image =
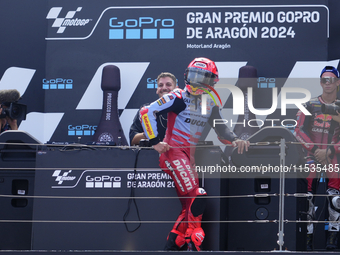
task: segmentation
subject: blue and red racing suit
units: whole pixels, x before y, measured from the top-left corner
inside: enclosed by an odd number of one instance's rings
[[[336,121],[332,120],[332,116],[328,114],[323,114],[320,107],[325,103],[319,95],[319,97],[313,98],[305,104],[305,107],[312,115],[307,116],[300,111],[297,114],[297,125],[295,129],[295,135],[298,141],[302,142],[304,148],[308,151],[308,155],[313,155],[317,149],[324,149],[328,148],[331,152],[331,160],[329,163],[330,171],[324,171],[328,179],[328,187],[339,191],[339,184],[340,186],[338,171],[335,167],[339,167],[337,160],[336,154],[340,154],[339,139],[340,130],[339,125]],[[315,166],[311,166],[309,175],[307,179],[308,181],[308,191],[315,192],[315,180],[317,172]],[[335,144],[329,146],[326,144]]]
[[[203,213],[205,199],[194,199],[199,195],[206,195],[204,189],[199,188],[198,176],[196,171],[194,171],[195,163],[194,159],[195,147],[199,140],[206,124],[208,123],[213,127],[213,119],[222,119],[219,107],[215,105],[214,101],[210,98],[207,99],[206,114],[202,115],[202,104],[201,97],[193,96],[185,90],[179,89],[175,89],[170,93],[165,95],[160,99],[141,109],[140,114],[141,122],[146,135],[152,145],[158,144],[160,140],[158,136],[157,125],[157,115],[167,113],[168,123],[165,137],[163,141],[170,145],[170,150],[160,155],[160,167],[171,176],[175,184],[176,190],[182,204],[182,210],[168,238],[174,242],[178,248],[191,240],[198,251],[204,238],[204,233],[201,227],[201,221]],[[238,138],[225,124],[217,124],[214,128],[220,140],[225,143],[230,143]],[[188,221],[188,223],[181,224],[182,221]],[[170,246],[165,248],[173,249]],[[202,202],[202,206],[198,205]]]

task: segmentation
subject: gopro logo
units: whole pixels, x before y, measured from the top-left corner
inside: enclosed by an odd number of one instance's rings
[[[274,78],[269,78],[263,77],[259,77],[257,81],[258,88],[272,88],[276,87],[276,83],[275,85],[276,79]]]
[[[89,175],[87,176],[86,177],[86,188],[121,188],[121,182],[122,180],[120,176],[112,176],[106,175],[91,177],[93,176]]]
[[[55,78],[57,79],[49,79],[51,80],[43,79],[42,82],[42,88],[46,90],[51,89],[51,90],[56,89],[73,89],[73,80],[71,79]]]
[[[97,127],[98,126],[86,125],[88,124],[85,124],[76,126],[70,125],[68,125],[68,136],[90,136],[94,135],[95,131]]]
[[[154,79],[154,80],[150,78],[147,78],[147,89],[152,89],[156,88],[156,90],[158,86],[157,85],[157,79]]]
[[[174,25],[175,21],[172,19],[155,19],[151,17],[140,17],[136,19],[127,19],[119,22],[117,16],[109,19],[109,25],[112,29],[109,30],[109,39],[174,39]]]

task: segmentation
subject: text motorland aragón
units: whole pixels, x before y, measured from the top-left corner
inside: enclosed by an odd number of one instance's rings
[[[306,115],[311,115],[311,113],[305,108],[303,104],[307,102],[311,99],[311,92],[304,88],[286,87],[282,87],[280,92],[281,96],[281,115],[285,117],[288,104],[293,104]],[[253,88],[248,87],[247,92],[248,93],[247,100],[248,108],[250,112],[256,115],[263,115],[267,116],[273,113],[277,108],[278,103],[277,92],[277,87],[272,88],[272,106],[268,109],[260,110],[255,108],[253,104]],[[244,115],[244,102],[245,100],[244,95],[241,89],[233,85],[223,85],[223,89],[229,89],[232,95],[233,99],[233,115]],[[234,125],[241,125],[246,126],[246,124],[250,127],[262,127],[265,121],[270,122],[272,127],[276,126],[274,122],[281,120],[277,119],[268,119],[264,120],[258,119],[251,119],[247,121],[245,120],[242,122],[235,122],[234,124],[230,118],[230,123],[231,127]],[[202,106],[205,105],[206,107],[202,107],[202,115],[206,115],[207,111],[207,100],[208,95],[213,99],[216,104],[216,101],[212,94],[208,93],[209,94],[202,94]],[[281,126],[289,128],[295,127],[297,123],[295,119],[285,119],[281,121]],[[217,125],[223,124],[223,125],[228,123],[228,119],[213,119],[213,128]],[[287,93],[302,94],[305,96],[303,98],[293,99],[287,98]],[[218,97],[220,100],[220,97],[214,89],[213,91]]]

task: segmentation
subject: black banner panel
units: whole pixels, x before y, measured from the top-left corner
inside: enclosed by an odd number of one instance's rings
[[[36,165],[40,168],[54,166],[53,170],[36,171],[36,180],[33,219],[34,219],[32,249],[37,250],[53,250],[57,249],[70,250],[78,249],[95,250],[163,250],[166,238],[174,222],[168,219],[175,219],[180,210],[180,205],[174,188],[174,184],[170,177],[158,168],[158,156],[156,152],[149,150],[138,153],[132,150],[122,150],[118,149],[91,151],[71,149],[70,151],[49,150],[39,152]],[[168,221],[168,223],[157,223],[157,221]],[[138,163],[134,169],[134,162]]]

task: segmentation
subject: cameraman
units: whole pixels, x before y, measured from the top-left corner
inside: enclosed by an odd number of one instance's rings
[[[323,113],[321,105],[326,104],[331,104],[336,101],[338,88],[340,83],[338,70],[334,67],[330,66],[326,66],[322,71],[320,77],[320,84],[322,88],[322,95],[312,99],[305,104],[305,108],[313,115],[308,116],[304,115],[300,110],[297,114],[297,125],[295,129],[295,135],[298,140],[303,143],[303,147],[308,151],[308,155],[316,160],[315,161],[328,169],[333,169],[334,164],[340,163],[337,159],[340,152],[339,147],[329,144],[339,144],[340,126],[335,117],[329,114]],[[326,171],[327,183],[327,198],[328,202],[329,222],[328,234],[326,246],[327,251],[337,249],[338,241],[338,234],[340,230],[340,210],[333,203],[340,194],[339,189],[340,185],[338,171]],[[307,219],[312,221],[315,214],[315,209],[313,201],[313,194],[315,194],[318,182],[318,177],[316,171],[310,171],[309,175],[307,179],[308,183],[308,192],[311,195],[308,199],[309,207]],[[313,224],[311,223],[307,225],[307,250],[313,250],[313,235],[314,231]],[[311,164],[310,169],[315,169],[315,165]]]
[[[10,116],[5,115],[5,109],[9,107],[8,106],[9,104],[17,101],[20,99],[20,95],[19,91],[15,90],[0,90],[0,134],[5,131],[8,130],[18,130],[18,127],[17,120],[9,117]]]

